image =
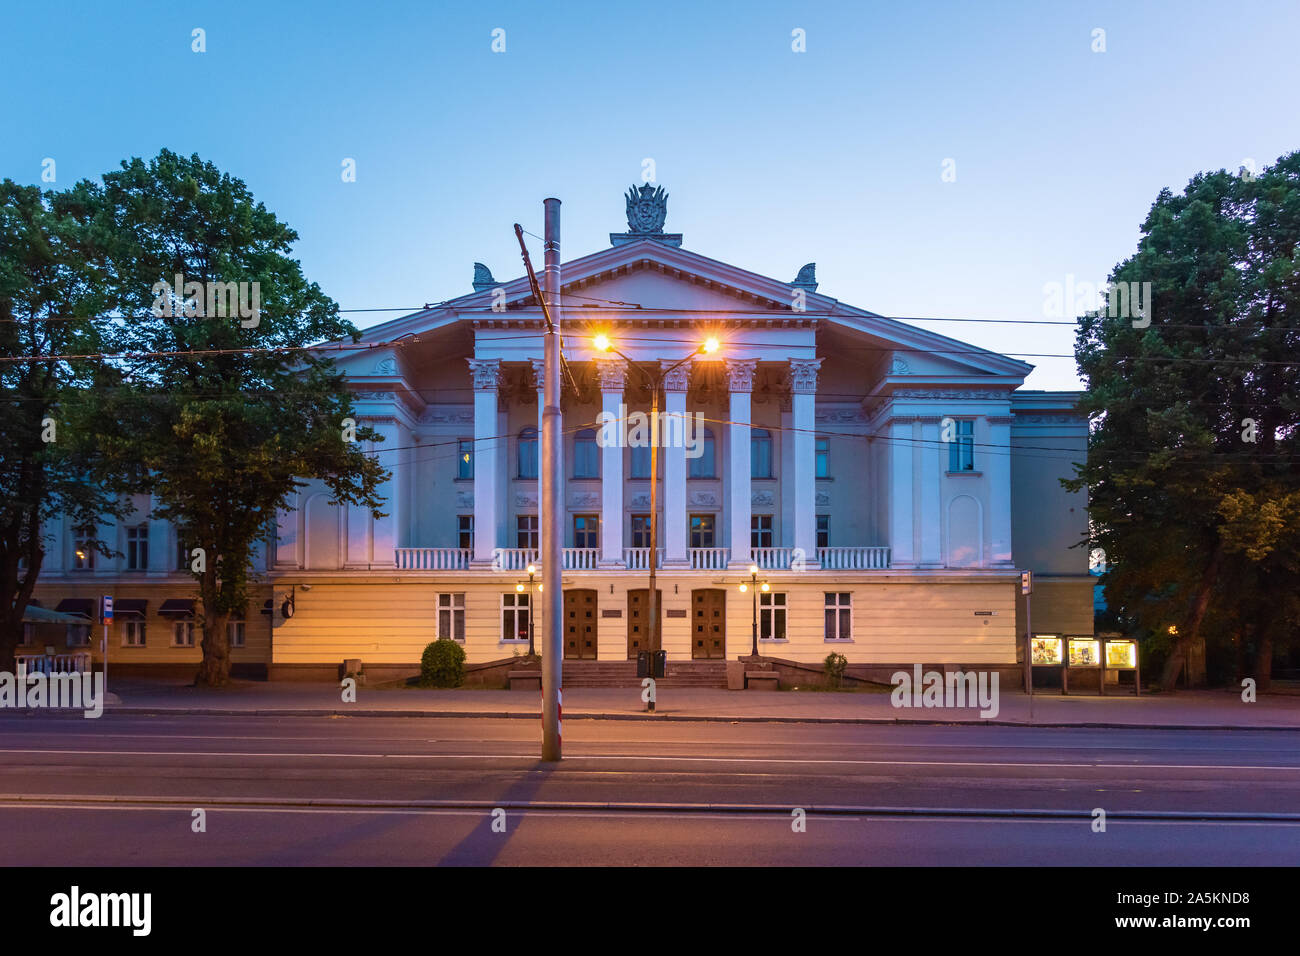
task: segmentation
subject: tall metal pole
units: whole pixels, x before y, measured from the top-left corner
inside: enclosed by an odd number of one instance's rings
[[[650,673],[654,673],[654,656],[659,649],[659,611],[657,593],[657,554],[658,528],[657,489],[659,446],[659,390],[661,375],[656,374],[651,377],[652,399],[650,421],[651,440],[650,495],[650,530],[648,564],[649,571],[648,580],[649,587],[648,598]]]
[[[562,475],[561,416],[560,307],[560,200],[553,198],[544,199],[545,218],[544,239],[544,277],[546,301],[552,315],[544,337],[544,404],[541,443],[544,466],[541,473],[541,511],[542,579],[545,602],[542,674],[543,761],[560,761],[562,754],[562,711],[563,621],[561,505],[559,491]]]

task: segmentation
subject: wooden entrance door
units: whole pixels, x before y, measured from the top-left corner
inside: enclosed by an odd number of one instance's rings
[[[649,588],[644,589],[633,589],[628,591],[627,626],[627,656],[629,660],[635,660],[639,651],[650,649],[650,640],[651,634],[649,629],[648,604]],[[661,621],[663,616],[662,605],[662,590],[657,589],[658,603],[658,615]]]
[[[595,660],[597,656],[597,599],[595,590],[576,589],[564,591],[564,659]]]
[[[692,659],[725,659],[725,604],[726,592],[721,589],[701,589],[692,591]]]

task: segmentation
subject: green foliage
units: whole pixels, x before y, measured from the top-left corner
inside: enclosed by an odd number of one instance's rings
[[[119,516],[124,510],[114,494],[117,476],[105,474],[93,440],[96,397],[90,387],[109,384],[100,363],[91,361],[48,361],[50,355],[82,355],[101,351],[101,335],[95,322],[97,275],[87,255],[87,230],[66,208],[61,194],[0,181],[0,670],[13,671],[13,655],[21,636],[21,618],[33,592],[48,546],[61,547],[43,534],[43,523],[64,514],[71,528],[91,528],[86,537],[92,549],[107,557],[113,553],[97,530],[102,518]]]
[[[1136,254],[1118,265],[1111,276],[1116,283],[1151,282],[1154,303],[1148,328],[1103,310],[1080,317],[1075,350],[1081,374],[1089,386],[1082,405],[1093,421],[1087,463],[1066,486],[1089,494],[1091,523],[1087,544],[1104,549],[1109,570],[1104,577],[1107,601],[1138,633],[1165,634],[1172,623],[1179,631],[1167,655],[1175,671],[1194,633],[1205,636],[1211,656],[1244,641],[1262,648],[1294,640],[1300,615],[1300,401],[1296,361],[1300,354],[1300,153],[1292,153],[1251,180],[1222,171],[1195,176],[1180,196],[1163,189],[1145,222]],[[1267,671],[1267,653],[1261,652],[1256,666]]]
[[[335,503],[366,506],[382,518],[377,488],[388,475],[363,443],[383,439],[367,426],[355,427],[355,442],[346,440],[343,420],[356,417],[344,379],[326,352],[305,350],[318,342],[357,341],[359,334],[315,283],[308,282],[291,253],[297,234],[252,197],[245,185],[195,156],[187,159],[165,150],[148,163],[135,158],[97,183],[79,182],[65,201],[89,238],[102,299],[121,319],[102,328],[122,386],[104,396],[99,412],[111,426],[101,431],[100,451],[134,480],[136,491],[156,495],[154,516],[185,527],[187,545],[204,549],[207,569],[195,576],[204,611],[202,683],[224,684],[230,667],[224,622],[248,602],[252,551],[271,534],[277,515],[310,479],[321,482]],[[219,311],[203,291],[232,282],[258,289],[256,318],[247,320]],[[175,298],[169,290],[178,274],[201,291]]]
[[[463,684],[465,652],[459,643],[451,639],[443,638],[427,645],[423,653],[421,663],[421,687],[457,687]]]
[[[824,660],[823,669],[829,683],[836,688],[840,686],[848,664],[847,657],[837,652],[831,652]]]

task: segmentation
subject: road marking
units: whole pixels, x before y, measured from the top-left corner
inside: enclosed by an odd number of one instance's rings
[[[878,766],[909,766],[1056,769],[1271,771],[1300,772],[1300,765],[1234,765],[1222,764],[1200,765],[1150,763],[1032,763],[1028,762],[880,760],[829,758],[816,759],[734,756],[709,756],[705,757],[602,754],[571,754],[566,761],[632,761],[655,762]],[[126,756],[165,757],[293,758],[298,759],[327,758],[351,759],[472,760],[521,760],[540,762],[539,754],[360,753],[312,752],[178,751],[140,751],[1,748],[0,754],[89,756],[99,756],[117,758]]]

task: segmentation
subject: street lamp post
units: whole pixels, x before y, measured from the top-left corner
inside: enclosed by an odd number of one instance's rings
[[[752,597],[752,658],[756,660],[759,656],[758,639],[757,597],[760,590],[765,593],[770,592],[770,585],[768,581],[758,582],[758,569],[757,565],[751,565],[749,569],[751,579],[750,583],[741,582],[740,587],[741,592],[751,591]]]
[[[659,650],[660,636],[657,587],[658,513],[657,495],[659,444],[659,393],[667,376],[678,368],[698,355],[715,353],[719,347],[718,339],[711,337],[688,355],[665,370],[661,365],[652,371],[614,347],[608,336],[601,334],[594,337],[593,344],[598,351],[615,353],[636,369],[649,381],[651,390],[650,441],[651,456],[650,481],[650,527],[648,565],[648,612],[650,636],[649,643],[652,674],[654,667],[654,653]]]
[[[529,576],[528,624],[529,644],[529,658],[536,657],[534,635],[533,610],[537,589],[534,586],[534,580],[537,569],[535,565],[531,564],[527,568],[527,572]]]

